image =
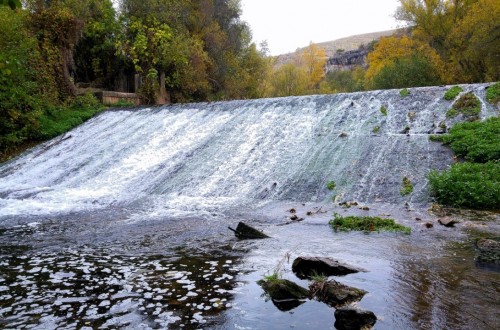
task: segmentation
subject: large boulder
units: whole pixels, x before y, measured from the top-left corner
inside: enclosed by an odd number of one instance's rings
[[[292,266],[292,270],[300,279],[310,278],[315,275],[328,276],[338,276],[365,271],[364,269],[359,268],[351,266],[329,258],[321,257],[297,257],[293,262]]]
[[[317,281],[312,283],[309,287],[311,293],[316,299],[329,305],[333,307],[337,307],[345,305],[360,300],[367,292],[363,290],[348,286],[332,280],[330,281]]]
[[[374,313],[370,311],[362,310],[350,307],[337,308],[334,314],[336,319],[335,324],[336,329],[341,330],[354,330],[365,329],[371,327],[375,324],[377,319]]]

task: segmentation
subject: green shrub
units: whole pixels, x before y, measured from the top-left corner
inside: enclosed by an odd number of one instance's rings
[[[411,94],[409,89],[405,88],[401,90],[400,91],[400,96],[402,97],[406,97],[410,95]]]
[[[326,186],[328,190],[334,190],[336,186],[336,185],[335,181],[332,181],[328,182]]]
[[[413,192],[413,185],[411,181],[406,177],[405,176],[402,180],[402,186],[400,190],[400,194],[403,196],[409,195],[409,194]]]
[[[500,160],[500,117],[492,117],[482,122],[466,122],[458,123],[450,129],[448,134],[439,136],[442,142],[449,145],[456,155],[469,161],[482,163],[493,160]]]
[[[330,220],[329,224],[336,230],[345,231],[349,231],[353,230],[358,231],[369,231],[367,232],[376,231],[396,231],[405,233],[409,234],[411,232],[411,228],[398,224],[392,219],[384,219],[379,217],[361,216],[349,216],[343,217],[336,213],[334,215],[334,219]]]
[[[384,116],[387,116],[387,108],[385,106],[381,106],[380,111]]]
[[[444,99],[450,101],[455,99],[463,90],[460,86],[453,86],[445,92],[444,97]]]
[[[466,207],[476,209],[500,209],[500,162],[496,161],[492,161],[487,163],[470,163],[468,162],[455,164],[448,170],[441,172],[434,170],[428,174],[431,195],[441,204],[457,207]]]
[[[500,100],[500,82],[498,82],[493,85],[489,86],[486,90],[486,98],[489,103],[494,104],[498,103]]]
[[[447,112],[446,116],[450,118],[456,117],[458,114],[462,114],[467,117],[477,117],[481,110],[481,103],[479,99],[471,92],[470,92],[463,95],[453,104],[452,108]]]

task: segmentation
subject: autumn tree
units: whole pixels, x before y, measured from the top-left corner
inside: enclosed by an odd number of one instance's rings
[[[404,75],[410,72],[414,71],[418,68],[430,71],[422,74],[426,76],[419,80],[418,84],[428,85],[436,82],[435,76],[441,81],[447,81],[446,71],[442,60],[435,50],[427,44],[405,36],[399,37],[391,37],[380,38],[373,52],[369,53],[367,58],[368,64],[368,68],[366,74],[366,84],[368,88],[385,88],[389,88],[385,82],[383,87],[379,85],[381,78],[376,76],[380,74],[384,74],[384,80],[389,81],[389,75],[395,76],[399,74]],[[414,82],[408,80],[404,84],[409,86]],[[400,87],[401,82],[398,82],[393,88]],[[411,79],[411,77],[402,77],[399,79]],[[427,77],[430,81],[424,81]]]
[[[306,74],[306,79],[308,80],[308,84],[307,88],[311,91],[317,91],[321,82],[325,76],[325,68],[327,57],[324,49],[319,47],[315,44],[311,42],[309,46],[304,49],[301,54],[299,65],[303,68]]]

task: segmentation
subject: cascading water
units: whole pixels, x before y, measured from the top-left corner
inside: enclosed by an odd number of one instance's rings
[[[414,88],[410,96],[402,98],[397,90],[362,93],[181,105],[131,111],[107,111],[74,130],[34,149],[0,168],[0,216],[93,210],[117,205],[126,206],[142,204],[146,212],[176,214],[215,212],[232,208],[249,207],[276,200],[323,201],[335,193],[338,200],[380,201],[398,203],[405,199],[399,194],[403,177],[407,177],[414,185],[414,192],[408,199],[413,202],[423,203],[427,201],[426,173],[432,168],[443,169],[452,162],[451,153],[438,143],[430,142],[427,136],[441,129],[439,123],[452,124],[445,116],[452,103],[442,98],[446,88]],[[484,101],[485,85],[464,86],[465,92],[472,90],[483,102],[482,117],[496,114],[496,109]],[[326,189],[326,183],[333,180],[337,187],[333,193]],[[382,106],[387,109],[387,116],[380,112]]]
[[[453,103],[442,99],[447,87],[412,88],[410,96],[402,97],[397,90],[360,93],[180,105],[139,109],[106,111],[70,132],[41,145],[0,166],[0,328],[71,329],[152,329],[165,328],[202,329],[246,329],[333,328],[333,308],[311,299],[289,313],[281,312],[262,297],[256,282],[281,264],[283,276],[298,281],[283,261],[284,256],[310,255],[336,258],[366,269],[366,273],[351,274],[338,280],[369,292],[358,305],[377,314],[375,329],[491,329],[498,321],[498,274],[475,266],[472,240],[488,231],[498,234],[499,214],[463,214],[463,231],[443,227],[424,209],[429,201],[426,176],[430,169],[443,169],[454,162],[450,149],[428,139],[430,134],[439,133],[461,118],[446,118],[446,113]],[[388,233],[334,233],[327,224],[333,213],[390,216],[413,229],[412,235]],[[273,238],[259,241],[238,241],[227,228],[242,220],[251,223]],[[471,91],[482,101],[481,118],[498,115],[498,108],[484,101],[487,84],[463,85],[464,93]],[[348,209],[332,202],[357,200],[367,205]],[[401,196],[403,177],[412,181],[413,193]],[[290,221],[291,207],[305,221]],[[336,182],[333,191],[326,188],[330,181]],[[423,224],[436,223],[431,230]]]

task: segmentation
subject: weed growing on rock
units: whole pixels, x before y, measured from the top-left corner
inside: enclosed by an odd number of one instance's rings
[[[402,186],[400,190],[400,194],[403,196],[409,195],[409,194],[413,192],[413,185],[411,181],[406,177],[405,176],[402,180]]]
[[[453,104],[452,109],[448,110],[446,114],[447,117],[450,118],[456,117],[459,113],[467,117],[471,117],[473,118],[478,116],[481,110],[481,103],[474,93],[470,92],[463,95]]]
[[[374,133],[379,133],[380,129],[380,126],[375,126],[372,131]]]
[[[380,111],[384,116],[387,116],[387,108],[385,106],[381,106]]]
[[[411,94],[409,89],[405,88],[401,90],[400,91],[400,96],[402,97],[406,97],[410,95]]]
[[[463,90],[460,86],[453,86],[445,92],[444,97],[444,99],[450,101],[455,99]]]
[[[326,186],[328,190],[334,190],[336,186],[336,185],[335,181],[332,181],[328,182]]]
[[[489,103],[494,104],[498,103],[500,100],[500,82],[498,82],[493,85],[489,86],[486,90],[486,99]]]

